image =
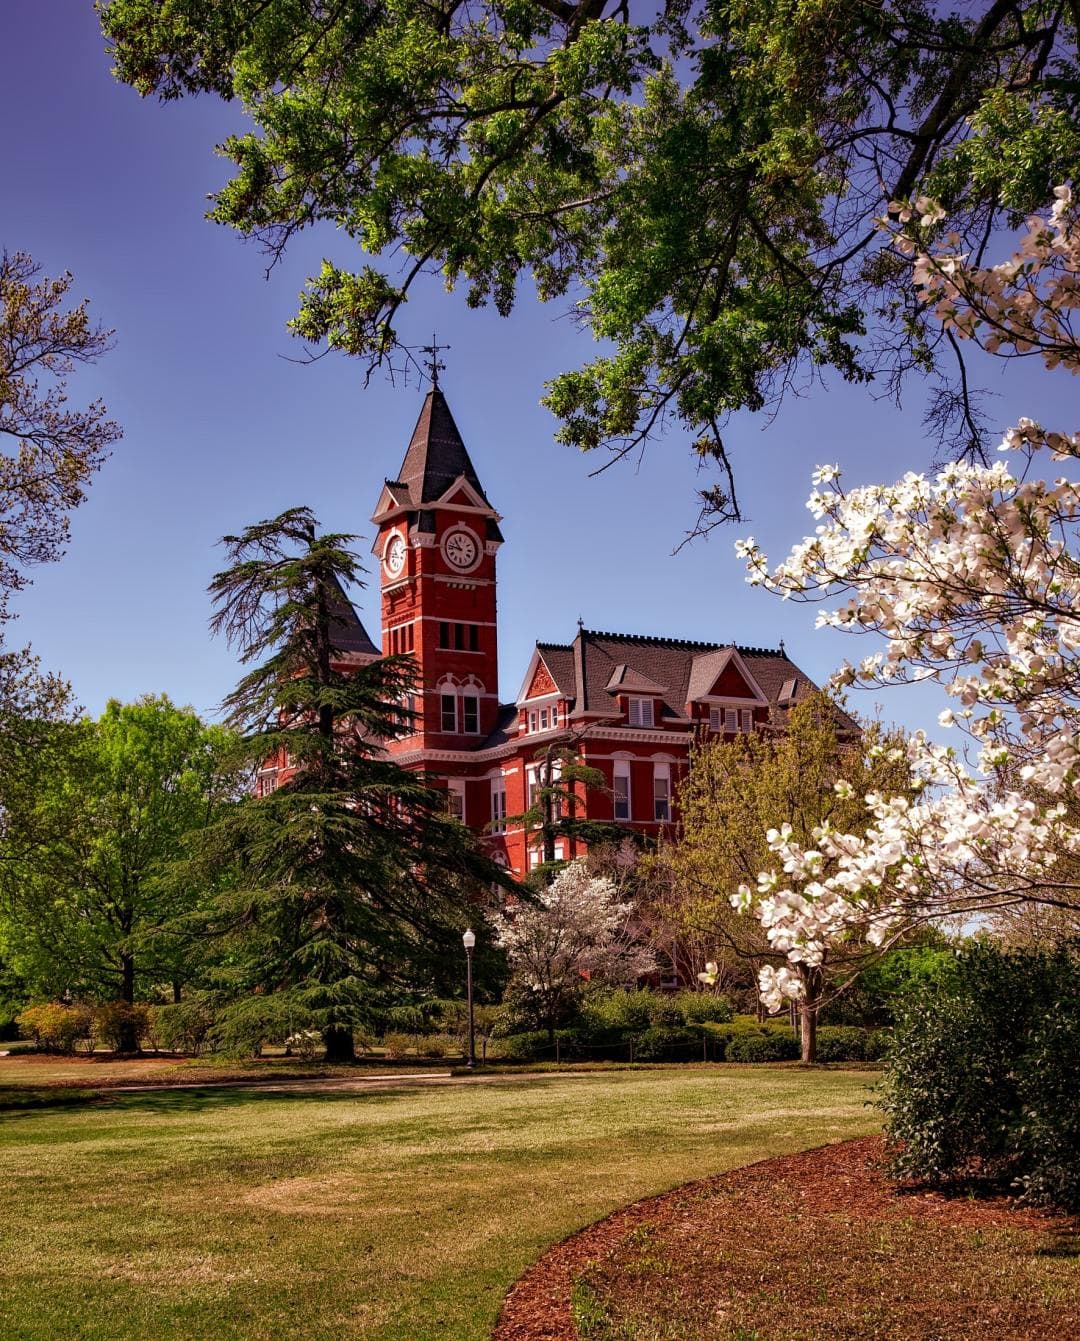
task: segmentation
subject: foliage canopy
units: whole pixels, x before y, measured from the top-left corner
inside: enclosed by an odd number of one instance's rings
[[[254,129],[224,142],[236,175],[217,195],[210,217],[262,240],[276,257],[301,229],[329,221],[371,257],[352,270],[326,260],[303,296],[294,332],[378,364],[402,343],[402,307],[425,272],[466,287],[469,304],[509,311],[526,276],[543,300],[568,298],[604,352],[550,383],[546,402],[561,421],[560,438],[583,449],[633,450],[672,417],[691,435],[696,453],[721,465],[720,482],[701,491],[704,522],[738,515],[735,483],[721,429],[730,411],[763,408],[796,379],[828,369],[859,381],[935,368],[940,351],[960,357],[956,342],[927,324],[907,283],[908,263],[873,222],[894,201],[929,193],[946,207],[942,223],[980,255],[1000,218],[1040,208],[1080,161],[1075,0],[982,0],[959,11],[921,0],[676,0],[632,15],[628,0],[379,0],[342,4],[292,0],[108,0],[101,13],[119,79],[165,100],[205,92],[242,102]],[[983,429],[961,376],[934,398],[936,427],[969,450],[980,449]]]

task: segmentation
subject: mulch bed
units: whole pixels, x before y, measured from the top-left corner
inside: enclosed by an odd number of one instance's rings
[[[829,1337],[831,1341],[960,1341],[967,1338],[1019,1341],[1080,1336],[1080,1222],[1021,1207],[1009,1199],[950,1196],[918,1189],[898,1189],[881,1174],[881,1138],[869,1138],[766,1161],[633,1204],[555,1246],[513,1286],[505,1301],[491,1341],[580,1341],[570,1310],[575,1281],[613,1325],[610,1335],[638,1335],[634,1326],[649,1325],[640,1335],[719,1339],[740,1336],[766,1341]]]

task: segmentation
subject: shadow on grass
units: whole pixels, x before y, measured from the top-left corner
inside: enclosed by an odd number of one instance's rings
[[[1050,1243],[1036,1250],[1036,1256],[1046,1258],[1072,1259],[1080,1257],[1080,1225],[1054,1231]]]
[[[350,1088],[348,1079],[338,1086],[315,1089],[279,1088],[271,1084],[168,1088],[141,1090],[22,1090],[0,1094],[0,1114],[5,1119],[33,1116],[51,1111],[100,1111],[112,1114],[131,1113],[167,1115],[196,1114],[240,1107],[255,1107],[275,1102],[301,1103],[307,1106],[346,1102],[369,1107],[411,1098],[443,1086],[422,1082],[410,1082],[404,1076],[400,1082],[386,1083],[371,1089]],[[513,1077],[516,1084],[529,1089],[547,1089],[561,1082],[558,1074]]]

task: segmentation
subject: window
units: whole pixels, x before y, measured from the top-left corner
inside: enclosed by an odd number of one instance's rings
[[[457,729],[456,714],[456,695],[443,693],[441,697],[441,731],[451,733],[455,733]]]
[[[504,832],[506,827],[507,799],[505,779],[493,779],[491,795],[492,827],[493,832]]]
[[[558,726],[559,709],[557,703],[551,706],[551,726],[554,728]]]
[[[736,709],[725,709],[724,714],[724,730],[728,733],[736,733],[738,730],[738,714]]]
[[[451,817],[463,823],[465,816],[465,808],[464,781],[450,780],[448,784],[447,799],[448,811]]]
[[[740,711],[740,728],[742,732],[747,733],[751,732],[753,728],[753,711],[745,708]]]
[[[547,707],[540,709],[540,730],[544,731],[548,729],[548,725],[549,713]]]
[[[666,822],[670,820],[670,781],[669,766],[665,764],[654,765],[654,779],[653,783],[654,799],[654,820]]]
[[[527,808],[532,809],[537,803],[539,787],[537,779],[537,773],[535,767],[530,766],[527,770],[526,775],[527,797]]]
[[[654,725],[654,704],[652,699],[629,698],[629,723],[633,726],[645,726],[650,727]]]
[[[616,820],[629,820],[631,816],[630,795],[630,782],[629,763],[618,761],[615,764],[613,780],[614,816]]]
[[[529,733],[535,733],[538,728],[538,714],[536,710],[530,710],[528,714],[528,729]]]
[[[479,633],[477,625],[445,621],[439,621],[438,649],[475,652],[479,651]]]
[[[466,695],[461,698],[462,714],[462,732],[469,734],[477,734],[479,730],[479,701],[477,697],[472,695]]]

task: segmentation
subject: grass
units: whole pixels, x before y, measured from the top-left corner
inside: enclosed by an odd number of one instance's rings
[[[319,1079],[358,1079],[374,1076],[450,1071],[450,1063],[444,1060],[391,1062],[380,1058],[365,1058],[346,1066],[274,1055],[247,1061],[211,1056],[193,1059],[160,1054],[118,1059],[108,1052],[89,1057],[83,1055],[17,1054],[0,1058],[0,1110],[26,1105],[31,1092],[43,1097],[47,1092],[80,1094],[125,1087],[212,1085],[237,1082]]]
[[[303,1095],[227,1089],[111,1094],[87,1107],[14,1112],[0,1126],[0,1338],[27,1341],[76,1337],[91,1341],[305,1337],[400,1341],[486,1339],[506,1288],[545,1246],[626,1202],[675,1184],[772,1155],[871,1131],[877,1124],[865,1106],[868,1076],[856,1072],[703,1066],[425,1085],[404,1081],[385,1091]]]

